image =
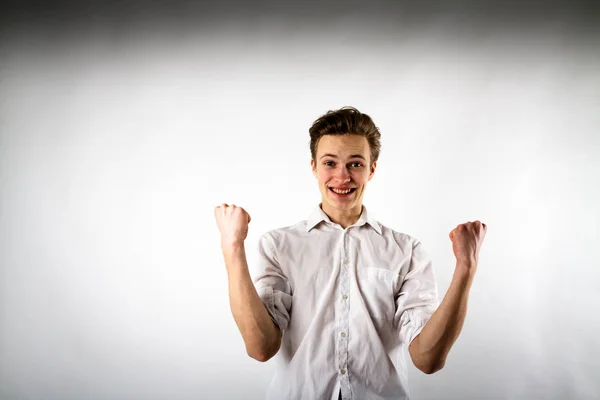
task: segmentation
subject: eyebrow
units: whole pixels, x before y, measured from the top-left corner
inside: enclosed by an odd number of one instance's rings
[[[359,158],[366,161],[366,159],[360,154],[353,154],[355,155],[351,155],[350,158]],[[336,155],[329,153],[325,153],[321,158],[327,157],[338,158]]]

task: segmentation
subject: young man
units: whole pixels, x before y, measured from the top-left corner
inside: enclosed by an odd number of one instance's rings
[[[226,204],[216,207],[215,212],[228,276],[231,311],[244,340],[248,354],[263,363],[279,352],[277,371],[269,389],[269,398],[275,400],[314,399],[408,399],[407,374],[403,346],[407,346],[413,365],[428,375],[443,368],[450,349],[460,333],[466,315],[468,294],[478,263],[479,252],[487,227],[479,221],[460,224],[449,235],[457,262],[449,289],[440,305],[431,260],[420,241],[406,234],[397,232],[378,222],[362,203],[365,188],[375,171],[380,149],[380,133],[370,117],[353,108],[343,108],[320,116],[310,129],[313,174],[318,180],[322,201],[308,219],[292,226],[273,230],[261,236],[259,244],[260,259],[259,274],[252,280],[247,265],[244,244],[251,218],[243,208]]]

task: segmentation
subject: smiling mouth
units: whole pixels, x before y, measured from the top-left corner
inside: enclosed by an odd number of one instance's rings
[[[329,190],[339,195],[345,195],[353,193],[356,189],[356,188],[341,189],[333,188],[329,187]]]

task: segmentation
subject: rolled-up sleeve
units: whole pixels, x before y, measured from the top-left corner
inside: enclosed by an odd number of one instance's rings
[[[258,294],[266,308],[271,318],[280,329],[283,335],[289,324],[292,301],[292,293],[288,278],[284,274],[280,266],[272,239],[268,233],[261,236],[259,240],[258,253],[258,261],[253,279],[254,284]]]
[[[395,325],[399,328],[399,332],[402,342],[408,346],[421,331],[439,305],[437,286],[430,256],[424,248],[421,242],[416,241],[413,245],[411,258],[408,271],[405,276],[399,291],[396,296],[396,309],[394,321]]]

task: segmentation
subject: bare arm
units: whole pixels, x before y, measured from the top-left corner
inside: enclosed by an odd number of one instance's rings
[[[267,361],[277,353],[281,344],[281,332],[278,326],[274,323],[260,298],[252,281],[248,268],[244,244],[248,231],[248,226],[251,220],[250,215],[241,207],[224,204],[216,207],[214,213],[221,235],[221,245],[228,275],[230,307],[235,321],[242,336],[249,356],[261,362]]]
[[[222,248],[228,275],[229,287],[229,297],[232,314],[245,343],[247,353],[251,357],[262,362],[267,361],[277,353],[281,344],[281,333],[279,328],[272,320],[261,300],[252,281],[249,271],[243,242],[232,244],[223,244]]]
[[[425,373],[430,374],[436,372],[444,367],[448,353],[460,334],[466,317],[468,298],[473,279],[477,269],[480,249],[487,230],[486,225],[478,221],[458,225],[449,235],[457,261],[452,281],[449,288],[440,305],[418,335],[409,345],[409,352],[415,366]]]
[[[449,351],[461,332],[466,315],[469,291],[471,286],[475,269],[471,263],[460,261],[457,265],[450,286],[438,308],[433,314],[422,330],[412,342],[409,347],[409,352],[415,366],[425,373],[430,374],[442,369],[445,364]]]

